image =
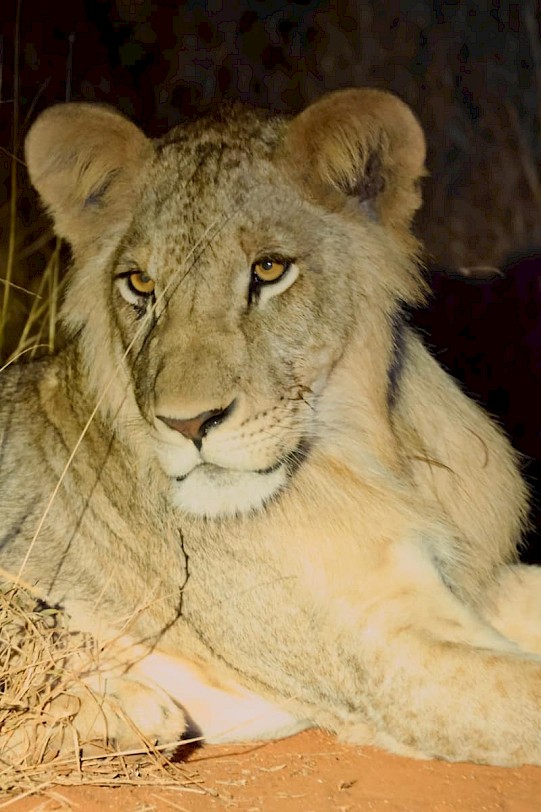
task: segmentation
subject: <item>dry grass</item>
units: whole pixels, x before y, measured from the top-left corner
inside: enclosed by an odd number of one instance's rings
[[[7,283],[3,280],[4,292],[4,300],[7,304],[5,317],[0,316],[2,342],[0,356],[5,359],[0,372],[8,365],[25,356],[29,360],[48,352],[53,352],[57,342],[57,313],[59,301],[62,293],[63,283],[60,278],[60,248],[58,243],[49,256],[45,270],[34,289],[12,282]],[[28,253],[28,249],[17,258],[22,263]],[[33,245],[30,249],[30,254],[35,250]]]
[[[195,787],[199,785],[197,777],[189,774],[185,766],[170,761],[162,752],[141,738],[141,748],[135,751],[118,753],[103,741],[81,741],[72,723],[77,706],[73,691],[80,683],[81,675],[72,668],[73,655],[84,650],[86,662],[99,659],[100,655],[90,637],[66,630],[61,614],[57,610],[46,607],[25,588],[13,587],[0,592],[0,666],[2,677],[0,700],[0,796],[8,800],[42,792],[51,787],[84,785],[113,786]]]

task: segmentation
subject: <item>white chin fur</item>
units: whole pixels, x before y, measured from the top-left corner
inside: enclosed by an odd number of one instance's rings
[[[185,513],[207,518],[216,518],[248,513],[261,508],[265,502],[286,484],[287,477],[285,464],[268,473],[237,471],[207,464],[198,466],[180,482],[172,481],[171,498],[174,505]]]

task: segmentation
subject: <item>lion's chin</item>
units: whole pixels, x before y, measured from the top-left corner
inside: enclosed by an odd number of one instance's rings
[[[249,513],[259,510],[285,486],[288,478],[286,463],[283,463],[265,472],[241,471],[223,468],[210,464],[201,464],[184,477],[175,478],[172,482],[171,491],[171,498],[175,507],[194,516],[209,518],[231,517]]]

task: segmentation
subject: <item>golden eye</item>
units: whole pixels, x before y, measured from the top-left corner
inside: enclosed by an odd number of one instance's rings
[[[253,264],[252,271],[259,281],[266,283],[277,281],[287,270],[290,264],[286,261],[274,259],[263,259]]]
[[[128,283],[133,292],[142,296],[149,296],[153,293],[155,286],[155,282],[145,272],[137,270],[130,273],[128,277]]]

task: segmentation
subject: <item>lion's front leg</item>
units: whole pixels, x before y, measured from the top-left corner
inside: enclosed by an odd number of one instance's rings
[[[416,569],[417,577],[400,577],[400,567],[396,565],[393,578],[385,580],[394,588],[382,587],[378,600],[374,586],[374,599],[367,608],[359,629],[359,715],[362,721],[357,730],[355,723],[339,732],[351,740],[368,741],[398,752],[446,759],[505,765],[541,764],[541,658],[524,653],[459,601],[443,583],[429,562],[425,560]]]
[[[501,568],[499,576],[487,593],[484,611],[484,616],[501,633],[518,644],[522,649],[541,655],[541,567],[521,564]]]
[[[232,742],[288,736],[309,726],[309,720],[300,719],[279,705],[256,694],[228,678],[220,679],[214,671],[190,660],[155,650],[150,651],[126,638],[103,644],[98,654],[85,648],[73,652],[65,666],[67,673],[62,686],[40,710],[39,714],[29,715],[25,723],[0,734],[0,751],[13,763],[35,761],[33,754],[48,758],[60,753],[64,755],[95,752],[96,748],[111,751],[139,750],[155,744],[172,752],[187,737],[213,742]]]

